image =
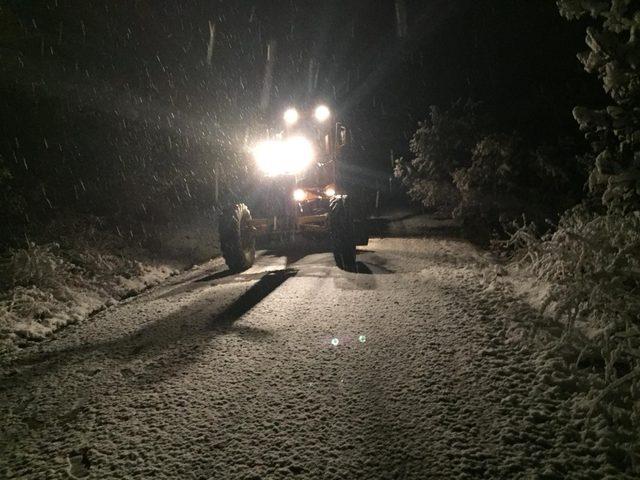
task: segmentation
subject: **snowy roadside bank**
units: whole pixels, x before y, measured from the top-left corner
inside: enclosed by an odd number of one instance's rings
[[[571,413],[573,433],[569,436],[563,433],[556,448],[565,448],[572,444],[590,448],[594,445],[603,448],[603,456],[610,466],[612,478],[637,478],[640,464],[640,436],[638,432],[638,390],[632,381],[639,376],[632,363],[626,363],[607,353],[613,347],[601,338],[603,331],[595,328],[588,318],[582,317],[571,319],[561,309],[562,299],[556,294],[558,286],[552,282],[536,277],[527,269],[512,262],[487,282],[484,290],[489,301],[506,309],[508,313],[504,320],[504,342],[532,352],[538,376],[542,383],[539,387],[546,391],[562,406],[561,410]],[[567,430],[563,423],[557,419],[557,431]],[[633,476],[616,476],[626,471]],[[618,346],[615,354],[623,351]],[[629,335],[629,344],[634,339]]]
[[[461,237],[461,223],[452,218],[441,218],[429,213],[425,213],[418,209],[399,208],[397,209],[392,209],[370,219],[370,232],[372,236],[391,237],[422,237],[426,235],[434,236]]]
[[[17,355],[3,367],[5,386],[0,412],[6,418],[5,453],[0,460],[11,478],[65,477],[80,461],[90,466],[81,471],[92,478],[122,478],[130,474],[132,464],[143,475],[166,478],[207,477],[224,470],[230,478],[290,478],[292,470],[281,465],[295,465],[306,471],[301,478],[326,478],[313,445],[326,445],[321,458],[338,458],[347,444],[364,446],[340,468],[346,478],[392,478],[399,470],[407,478],[475,478],[633,478],[624,457],[631,440],[598,412],[590,416],[584,393],[594,379],[563,362],[556,354],[510,337],[508,326],[520,319],[525,323],[536,313],[513,297],[503,281],[510,277],[487,253],[462,240],[438,238],[374,239],[358,258],[372,273],[356,274],[337,270],[330,252],[313,253],[290,264],[298,272],[265,294],[255,295],[267,284],[262,278],[286,265],[286,257],[271,253],[260,255],[252,272],[221,277],[222,259],[185,272],[131,301],[105,311],[71,331]],[[277,456],[266,457],[259,445],[276,445]],[[193,444],[206,451],[192,466]],[[233,306],[248,300],[255,304],[248,311]],[[326,436],[327,424],[339,429],[334,436]],[[294,413],[283,415],[282,404]],[[254,458],[266,458],[257,467]],[[284,434],[291,442],[279,443]]]
[[[143,219],[140,223],[113,223],[107,218],[71,212],[59,212],[45,224],[35,224],[25,236],[29,239],[10,248],[0,249],[0,353],[14,350],[30,342],[42,340],[67,324],[80,322],[95,313],[161,282],[175,273],[218,256],[216,212],[212,210],[183,216],[177,221],[169,223],[147,221]]]
[[[10,351],[30,341],[41,340],[66,325],[84,320],[92,314],[159,283],[177,272],[176,266],[149,260],[138,252],[120,250],[118,254],[104,249],[88,246],[63,247],[56,243],[37,245],[30,241],[26,247],[12,250],[1,259],[0,270],[0,352]]]

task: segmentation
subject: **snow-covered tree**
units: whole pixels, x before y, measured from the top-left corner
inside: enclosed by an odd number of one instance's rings
[[[459,201],[459,194],[453,182],[454,171],[470,165],[474,146],[482,136],[484,122],[477,103],[459,101],[445,111],[435,106],[431,106],[427,119],[420,123],[410,142],[410,148],[413,158],[409,160],[400,159],[396,161],[395,175],[407,187],[409,196],[427,208],[451,213]]]
[[[630,0],[558,0],[557,4],[562,15],[569,19],[578,19],[587,15],[593,18],[598,26],[587,27],[586,36],[587,51],[577,55],[587,71],[598,76],[612,101],[611,105],[598,109],[579,107],[574,108],[574,116],[590,142],[597,157],[590,176],[590,186],[592,190],[601,193],[603,204],[610,208],[619,208],[625,211],[640,209],[640,77],[638,73],[640,66],[640,41],[637,37],[640,26],[640,13],[637,2]]]
[[[557,218],[558,214],[575,203],[575,193],[570,180],[583,176],[565,159],[568,155],[560,145],[541,147],[533,147],[517,134],[498,133],[491,118],[475,103],[458,101],[450,109],[443,111],[436,107],[431,107],[428,118],[421,124],[409,143],[413,158],[408,161],[401,159],[396,162],[395,175],[403,181],[410,197],[430,209],[453,215],[461,220],[468,235],[486,242],[494,232],[503,234],[503,226],[524,215],[542,226],[549,217]]]
[[[640,308],[638,301],[640,288],[640,127],[640,44],[636,36],[640,25],[640,4],[630,0],[557,0],[560,14],[571,20],[590,16],[595,23],[586,30],[587,51],[577,55],[585,69],[600,79],[612,103],[597,109],[575,107],[574,115],[595,153],[589,180],[590,190],[600,196],[602,205],[581,205],[565,212],[556,230],[540,239],[523,227],[512,239],[525,246],[525,262],[531,272],[550,285],[544,307],[552,306],[554,317],[564,325],[563,336],[553,348],[576,351],[575,363],[604,364],[604,370],[595,370],[602,378],[576,396],[576,404],[586,405],[594,423],[614,425],[619,438],[616,444],[618,461],[635,479],[640,473]]]
[[[530,148],[518,134],[490,134],[479,140],[473,149],[471,162],[468,167],[458,169],[454,174],[454,183],[460,194],[460,201],[453,215],[460,219],[468,232],[480,239],[485,238],[494,233],[503,234],[506,227],[524,215],[527,219],[544,228],[548,219],[555,219],[573,197],[570,187],[570,178],[576,174],[568,170],[565,154],[559,146]]]

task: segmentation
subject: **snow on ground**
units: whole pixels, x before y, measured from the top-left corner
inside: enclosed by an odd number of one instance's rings
[[[85,250],[64,249],[54,243],[39,245],[31,243],[26,248],[13,251],[4,261],[2,274],[6,288],[0,292],[0,351],[15,348],[29,340],[41,340],[60,328],[83,320],[96,311],[115,304],[121,298],[132,295],[160,282],[177,271],[173,268],[164,264],[144,263],[121,256],[89,249]]]
[[[385,237],[423,237],[426,231],[431,235],[454,235],[460,231],[461,227],[460,223],[456,220],[451,218],[437,218],[432,214],[416,212],[405,207],[390,210],[385,212],[378,216],[371,219],[371,224],[376,234]]]
[[[329,253],[317,252],[262,255],[252,270],[233,276],[213,262],[180,275],[87,321],[64,329],[48,341],[5,355],[0,363],[0,414],[4,420],[0,434],[0,476],[7,478],[80,478],[379,479],[633,478],[625,454],[625,440],[601,417],[595,414],[591,434],[581,435],[587,412],[580,403],[583,373],[550,355],[508,337],[513,325],[537,314],[495,278],[506,274],[487,256],[466,242],[446,239],[375,239],[359,253],[358,274],[337,270]]]

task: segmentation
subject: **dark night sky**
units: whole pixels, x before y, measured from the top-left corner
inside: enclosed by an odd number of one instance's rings
[[[577,103],[592,102],[599,91],[595,81],[583,72],[574,54],[583,48],[584,26],[568,23],[558,15],[554,2],[536,2],[517,0],[481,2],[464,0],[407,1],[408,34],[405,39],[397,39],[394,1],[344,2],[295,2],[297,8],[291,9],[286,1],[280,9],[267,8],[258,11],[272,36],[278,39],[280,54],[276,77],[277,105],[293,97],[299,100],[314,95],[333,97],[337,107],[353,118],[352,125],[366,138],[365,145],[372,155],[386,157],[389,147],[406,148],[406,139],[431,104],[445,106],[459,98],[470,98],[484,102],[506,129],[516,128],[543,141],[551,141],[559,134],[576,132],[570,110]],[[317,58],[320,65],[317,89],[308,92],[308,61]]]
[[[460,97],[484,102],[504,131],[516,129],[533,142],[553,142],[559,134],[579,135],[570,113],[575,104],[600,102],[597,82],[584,73],[575,56],[584,46],[584,26],[562,20],[553,1],[509,0],[407,0],[407,36],[398,38],[394,0],[242,0],[140,0],[127,2],[108,0],[2,0],[0,14],[0,83],[12,91],[3,104],[3,115],[12,118],[12,109],[26,110],[20,98],[48,99],[66,105],[67,110],[100,112],[200,141],[203,137],[240,150],[248,130],[255,129],[260,119],[278,120],[284,106],[325,99],[349,121],[361,150],[378,170],[388,169],[389,149],[406,153],[409,137],[432,104],[446,106]],[[260,109],[268,44],[274,40],[278,45],[269,105],[265,112]],[[19,125],[2,139],[6,152],[13,147],[15,136],[31,134],[33,142],[43,143],[32,121]],[[211,66],[206,64],[209,19],[216,24],[216,39]]]

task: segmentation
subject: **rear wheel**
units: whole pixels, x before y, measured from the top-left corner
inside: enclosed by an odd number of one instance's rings
[[[355,271],[356,261],[356,245],[353,221],[347,196],[338,196],[331,199],[329,216],[330,226],[330,231],[333,253],[336,264],[340,268],[349,271]]]
[[[223,212],[219,222],[219,227],[220,245],[223,257],[227,265],[231,271],[242,271],[251,267],[255,260],[255,235],[252,226],[250,225],[251,215],[248,207],[244,204],[237,204]]]

